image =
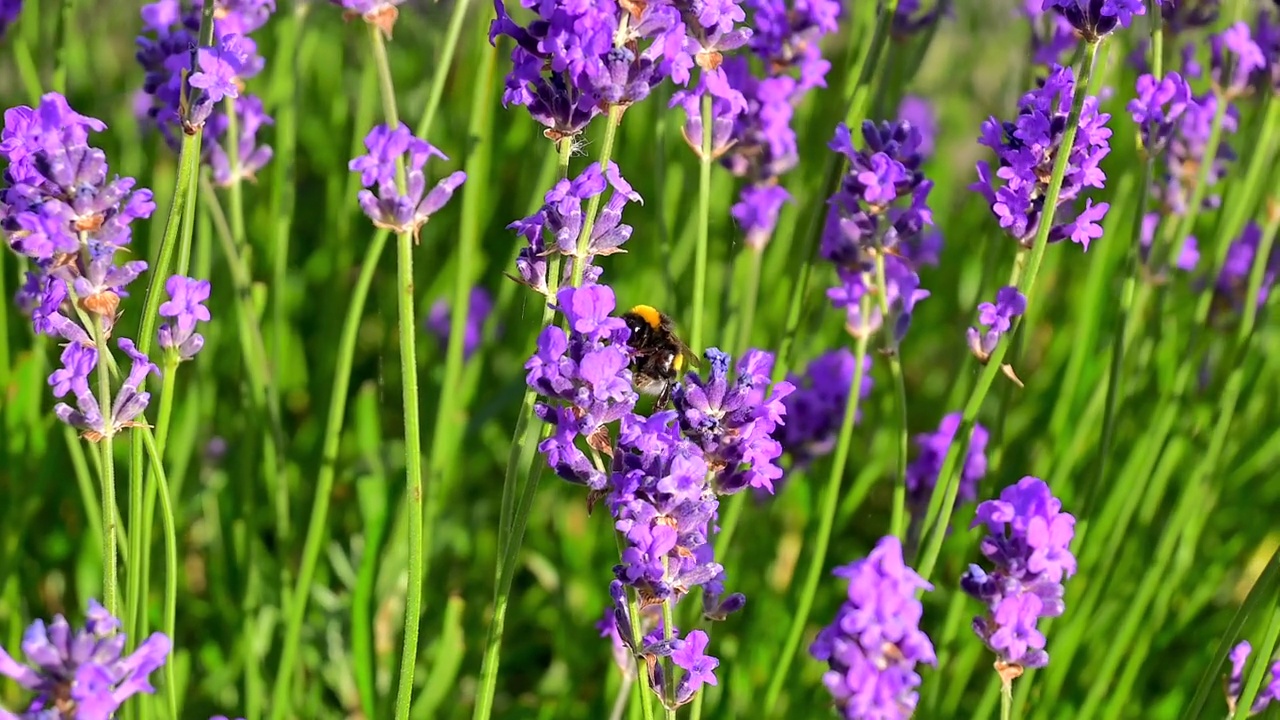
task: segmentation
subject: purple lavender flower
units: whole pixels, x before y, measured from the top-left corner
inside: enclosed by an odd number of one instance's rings
[[[920,452],[907,468],[905,477],[909,504],[915,514],[920,514],[926,509],[937,482],[947,451],[962,420],[961,413],[951,413],[943,417],[936,432],[916,434],[915,440]],[[979,423],[975,423],[971,432],[968,451],[961,474],[957,497],[958,502],[971,502],[977,499],[978,482],[986,475],[987,463],[985,451],[989,436],[987,430]]]
[[[1076,572],[1076,560],[1069,548],[1074,532],[1075,517],[1061,511],[1061,502],[1053,497],[1047,485],[1037,477],[1025,476],[1017,484],[1004,488],[999,499],[980,502],[972,528],[983,524],[989,533],[980,543],[981,553],[995,566],[990,574],[974,563],[961,577],[962,590],[987,604],[988,614],[974,618],[974,632],[997,654],[998,663],[1026,668],[1044,667],[1048,662],[1044,637],[1037,628],[1039,618],[1060,616],[1064,610],[1062,581]]]
[[[1232,668],[1226,683],[1226,699],[1231,717],[1238,717],[1237,708],[1243,688],[1244,670],[1252,648],[1248,641],[1242,641],[1232,648],[1229,656]],[[1268,681],[1260,690],[1245,717],[1249,717],[1260,714],[1270,706],[1272,702],[1280,702],[1280,658],[1272,661]]]
[[[1024,295],[1014,286],[1006,286],[997,291],[995,303],[983,302],[978,305],[979,321],[983,331],[971,326],[967,332],[968,345],[971,351],[980,361],[985,362],[994,351],[1001,337],[1010,331],[1014,320],[1025,313],[1027,300]]]
[[[1163,151],[1173,134],[1181,117],[1192,103],[1190,88],[1182,76],[1175,72],[1171,72],[1158,80],[1148,73],[1139,77],[1136,86],[1137,96],[1127,104],[1126,108],[1140,129],[1143,147],[1150,154],[1157,154]]]
[[[1026,248],[1031,246],[1046,212],[1044,203],[1057,154],[1062,151],[1061,142],[1075,87],[1074,75],[1070,67],[1054,66],[1040,88],[1023,95],[1016,121],[1002,122],[993,117],[984,122],[979,143],[996,151],[998,164],[995,172],[985,160],[977,164],[978,181],[969,188],[982,194],[1004,230]],[[1085,100],[1056,207],[1048,210],[1052,225],[1048,237],[1049,243],[1069,238],[1087,250],[1089,242],[1102,234],[1100,222],[1109,206],[1106,202],[1091,205],[1070,220],[1069,212],[1084,188],[1104,188],[1105,176],[1098,163],[1110,152],[1108,140],[1112,132],[1105,125],[1111,115],[1098,112],[1098,97],[1088,96]]]
[[[562,179],[544,196],[545,205],[532,215],[506,226],[527,239],[529,245],[518,253],[517,264],[518,277],[508,276],[544,295],[549,296],[547,277],[547,255],[555,253],[570,257],[582,257],[585,269],[584,284],[594,283],[599,274],[599,268],[593,265],[594,257],[626,252],[621,246],[631,237],[633,227],[622,222],[622,212],[628,202],[642,202],[642,198],[621,175],[616,163],[610,162],[604,172],[598,163],[592,163],[574,180]],[[612,193],[604,204],[587,240],[585,254],[579,253],[585,218],[584,203],[610,189]],[[572,263],[564,263],[561,285],[571,277]]]
[[[1239,237],[1230,244],[1222,267],[1213,283],[1214,302],[1213,307],[1215,319],[1225,316],[1239,316],[1249,300],[1246,296],[1249,281],[1263,238],[1263,229],[1252,219],[1246,224]],[[1264,263],[1262,280],[1256,298],[1251,299],[1260,310],[1265,304],[1280,272],[1280,250],[1273,248]]]
[[[203,125],[207,129],[202,159],[213,168],[215,183],[223,187],[243,179],[250,180],[271,159],[271,148],[257,143],[256,132],[272,122],[258,97],[244,92],[245,81],[259,74],[266,64],[249,34],[262,27],[275,9],[275,0],[215,0],[214,46],[198,48],[192,68],[192,48],[196,47],[201,13],[199,0],[186,7],[177,0],[160,0],[141,8],[146,34],[138,37],[136,58],[146,71],[139,108],[146,123],[158,129],[175,150],[183,133],[191,133]],[[232,124],[226,113],[228,107],[235,107],[237,137],[229,137]],[[234,143],[237,150],[237,167],[231,167],[229,148]],[[190,71],[184,85],[183,71]],[[234,103],[223,103],[223,99],[234,99]]]
[[[1031,28],[1031,54],[1033,63],[1048,66],[1069,64],[1071,55],[1079,45],[1080,37],[1071,23],[1064,14],[1051,10],[1047,12],[1044,7],[1043,0],[1024,0],[1021,7]]]
[[[631,414],[623,417],[614,453],[608,492],[608,504],[617,529],[626,540],[621,563],[613,569],[618,580],[639,590],[642,605],[678,600],[691,589],[704,584],[721,574],[724,569],[712,560],[709,542],[709,524],[718,509],[718,499],[707,481],[708,467],[697,444],[682,438],[673,411],[664,411],[647,418]]]
[[[1095,42],[1119,28],[1126,28],[1131,24],[1133,15],[1145,15],[1144,0],[1043,0],[1042,6],[1044,10],[1054,9],[1065,17],[1076,31],[1088,42]]]
[[[791,458],[793,467],[800,468],[831,451],[842,423],[855,370],[855,359],[849,348],[840,348],[819,356],[809,363],[802,375],[789,374],[787,380],[795,388],[783,401],[788,421],[776,429],[774,435]],[[860,391],[860,398],[869,397],[873,384],[871,373],[872,360],[868,357],[864,361],[864,371]],[[862,418],[860,410],[856,422]]]
[[[693,630],[676,646],[671,656],[673,664],[685,671],[675,688],[675,699],[668,704],[674,707],[678,707],[691,701],[704,684],[717,685],[718,681],[714,673],[719,664],[719,660],[705,653],[709,640],[707,633],[701,630]]]
[[[65,403],[57,403],[54,408],[55,415],[64,422],[82,431],[82,436],[93,442],[113,436],[125,429],[144,425],[137,418],[145,411],[150,399],[150,394],[141,388],[148,375],[159,375],[159,368],[127,338],[119,338],[118,346],[132,361],[131,369],[114,396],[110,414],[104,417],[97,397],[91,392],[87,378],[68,383],[67,387],[75,396],[75,407]],[[55,382],[55,377],[59,371],[50,376],[50,384],[59,389]]]
[[[22,10],[22,0],[0,0],[0,37],[2,37],[10,25],[14,24],[17,20]]]
[[[1253,39],[1249,25],[1243,21],[1239,21],[1220,32],[1210,36],[1210,75],[1218,89],[1229,99],[1233,98],[1245,93],[1251,86],[1254,75],[1264,70],[1267,65],[1267,58],[1262,49]]]
[[[1152,212],[1145,215],[1141,226],[1139,252],[1141,260],[1145,263],[1151,263],[1151,250],[1154,240],[1155,234],[1161,219],[1161,214]],[[1191,272],[1197,267],[1200,257],[1197,238],[1192,235],[1188,235],[1185,240],[1181,254],[1174,265],[1178,270],[1185,272]],[[1156,269],[1158,273],[1162,269]]]
[[[1257,73],[1255,79],[1259,87],[1259,92],[1267,92],[1280,93],[1280,22],[1278,18],[1273,18],[1267,10],[1259,10],[1253,34],[1254,39],[1265,56],[1266,62],[1266,67]]]
[[[932,103],[926,98],[915,95],[906,95],[900,102],[897,113],[898,120],[910,124],[919,132],[920,136],[916,151],[924,158],[931,156],[934,150],[936,138],[939,131],[937,113]]]
[[[834,574],[848,579],[847,599],[841,606],[832,623],[820,632],[810,647],[810,654],[831,667],[822,678],[841,716],[853,720],[873,717],[888,720],[905,720],[912,715],[918,701],[917,688],[922,681],[915,668],[917,663],[936,665],[936,656],[930,638],[918,627],[924,609],[914,593],[919,590],[931,590],[932,586],[904,563],[901,545],[896,537],[886,536],[879,541],[867,558],[836,569]]]
[[[629,416],[638,398],[631,384],[630,358],[625,346],[629,332],[624,321],[611,315],[616,303],[612,289],[603,285],[561,288],[557,298],[557,308],[568,320],[569,334],[555,324],[545,328],[537,341],[537,352],[525,363],[527,384],[545,399],[536,404],[536,412],[542,420],[555,426],[554,433],[539,445],[539,450],[560,477],[598,492],[605,489],[607,479],[603,468],[592,462],[577,444],[578,437],[585,437],[595,452],[607,452],[609,447],[605,425]]]
[[[478,348],[483,338],[484,326],[493,309],[492,297],[482,286],[476,286],[471,290],[466,323],[464,331],[463,357],[469,359]],[[441,298],[432,305],[426,324],[428,329],[437,337],[442,352],[447,348],[451,327],[451,309],[448,299]]]
[[[782,477],[782,469],[775,463],[782,453],[782,445],[772,436],[785,421],[786,409],[782,401],[795,389],[791,382],[783,381],[768,388],[774,357],[766,352],[753,349],[746,352],[737,364],[737,379],[731,384],[729,380],[730,357],[715,347],[705,351],[710,370],[704,380],[698,372],[690,372],[673,390],[672,401],[686,438],[698,445],[710,469],[710,486],[720,495],[734,494],[748,487],[773,492],[773,482]]]
[[[1224,101],[1212,90],[1195,97],[1185,110],[1171,138],[1162,164],[1162,172],[1151,190],[1163,215],[1185,215],[1193,189],[1198,180],[1207,154],[1213,121],[1219,103]],[[1211,161],[1206,179],[1207,186],[1212,189],[1225,177],[1229,163],[1235,159],[1235,153],[1224,138],[1238,127],[1238,110],[1228,101],[1222,120],[1220,141],[1215,158]],[[1205,194],[1203,208],[1216,208],[1221,202],[1220,196],[1210,191]]]
[[[158,314],[167,319],[158,329],[158,346],[164,349],[176,351],[175,356],[179,362],[190,360],[203,348],[205,338],[196,331],[197,322],[208,322],[211,318],[209,310],[204,304],[209,299],[211,287],[208,281],[173,274],[166,282],[165,288],[170,300],[161,304]]]
[[[376,187],[376,192],[366,189],[359,192],[358,197],[361,208],[375,226],[399,233],[412,233],[417,243],[422,226],[451,199],[455,191],[467,179],[464,171],[456,171],[441,179],[428,193],[424,167],[430,157],[448,160],[447,156],[428,142],[415,136],[403,122],[395,129],[382,125],[375,126],[366,136],[365,143],[368,153],[352,159],[349,164],[350,171],[361,173],[361,181],[364,188]],[[397,163],[404,159],[404,191],[399,190]]]
[[[625,10],[616,3],[524,3],[538,15],[526,28],[515,23],[507,13],[502,0],[493,1],[496,14],[488,32],[491,44],[502,34],[513,39],[512,69],[505,83],[504,104],[525,106],[536,121],[545,126],[544,135],[554,140],[575,136],[604,108],[617,105],[624,108],[647,97],[652,88],[670,76],[680,85],[687,83],[694,60],[689,51],[685,25],[677,5],[665,3],[637,4],[626,9],[631,15],[624,31],[619,24]],[[714,5],[703,5],[707,12],[715,11]]]
[[[933,185],[919,169],[923,159],[919,149],[922,135],[910,122],[882,123],[879,127],[868,121],[861,126],[865,149],[855,150],[849,128],[839,124],[830,148],[848,157],[850,168],[831,200],[821,242],[822,256],[836,265],[840,285],[827,291],[834,307],[846,309],[847,327],[852,334],[877,332],[885,321],[879,302],[873,302],[870,315],[863,319],[859,302],[865,296],[883,292],[889,306],[893,346],[906,334],[915,304],[930,294],[921,287],[912,258],[924,238],[923,229],[933,223],[927,200]],[[875,257],[884,255],[884,288],[874,288]]]
[[[127,656],[123,655],[126,637],[119,633],[120,622],[95,601],[91,600],[83,629],[73,630],[63,615],[57,615],[47,627],[43,620],[36,620],[24,634],[21,647],[31,665],[21,664],[0,647],[0,672],[36,694],[23,717],[63,717],[62,712],[69,706],[74,707],[74,716],[80,720],[108,720],[131,697],[140,693],[155,693],[147,677],[163,665],[170,651],[170,639],[160,633],[154,633]],[[1,707],[0,716],[16,717]]]

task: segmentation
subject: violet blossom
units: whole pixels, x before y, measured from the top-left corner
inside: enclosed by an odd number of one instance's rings
[[[77,405],[58,404],[54,413],[95,441],[136,424],[149,399],[141,384],[156,368],[128,338],[118,338],[118,344],[133,360],[133,368],[117,392],[106,416],[89,385],[90,375],[97,366],[99,348],[106,347],[114,329],[121,298],[128,296],[127,288],[148,266],[143,260],[116,264],[117,254],[127,253],[132,239],[131,224],[135,219],[149,217],[155,208],[150,190],[137,189],[134,178],[110,176],[104,151],[88,146],[88,134],[106,129],[101,121],[75,113],[59,93],[44,94],[37,109],[19,105],[6,111],[0,138],[0,154],[8,163],[0,196],[0,226],[9,247],[33,262],[17,298],[19,307],[30,314],[35,332],[66,341],[62,366],[48,378],[58,398],[72,393]],[[80,325],[81,316],[90,324]]]
[[[211,318],[209,310],[204,304],[210,296],[211,284],[207,281],[173,274],[166,282],[165,288],[170,299],[161,304],[158,314],[167,320],[160,325],[158,332],[158,347],[173,351],[173,356],[178,362],[190,360],[204,347],[204,337],[196,332],[197,322],[208,322]]]
[[[1056,207],[1047,209],[1044,205],[1053,168],[1059,153],[1076,84],[1072,68],[1055,65],[1039,88],[1023,95],[1016,120],[1002,122],[993,116],[982,123],[980,143],[997,152],[997,165],[995,169],[986,161],[977,162],[978,181],[969,187],[983,195],[1002,228],[1024,247],[1031,247],[1046,213],[1052,224],[1048,233],[1049,243],[1069,238],[1087,251],[1089,243],[1102,235],[1101,222],[1109,208],[1109,203],[1095,203],[1088,198],[1083,209],[1072,212],[1085,188],[1103,188],[1106,177],[1099,164],[1110,151],[1109,140],[1112,131],[1105,126],[1111,115],[1098,111],[1098,97],[1085,96],[1074,141],[1070,150]]]
[[[1087,42],[1094,43],[1118,29],[1128,28],[1134,15],[1145,15],[1145,0],[1043,0],[1042,8],[1047,11],[1052,9],[1060,13]]]
[[[862,126],[863,150],[854,149],[850,129],[841,122],[829,147],[847,157],[850,167],[831,199],[821,241],[821,256],[835,265],[840,284],[827,292],[834,306],[846,310],[846,326],[852,334],[876,333],[887,320],[890,324],[889,346],[895,347],[906,334],[915,304],[930,294],[921,288],[915,260],[925,239],[924,229],[934,223],[927,199],[933,185],[920,170],[923,158],[919,150],[922,135],[909,121],[875,124],[867,120]],[[889,307],[890,317],[884,318],[880,301],[872,302],[869,316],[862,318],[861,299],[869,294],[873,297],[882,292]],[[876,256],[883,256],[885,288],[876,288]]]
[[[833,574],[848,579],[847,599],[841,606],[831,624],[821,630],[809,649],[815,659],[830,665],[822,680],[832,695],[839,715],[850,720],[877,718],[885,720],[908,720],[916,708],[921,679],[916,670],[917,664],[937,665],[933,643],[919,627],[923,612],[922,602],[915,596],[918,590],[931,590],[932,586],[904,562],[901,545],[895,536],[885,536],[866,558],[836,569]]]
[[[773,357],[770,353],[753,349],[746,352],[737,364],[737,378],[729,382],[730,356],[716,348],[709,348],[705,354],[709,369],[705,380],[698,371],[688,373],[673,389],[672,401],[685,437],[698,445],[709,468],[709,481],[715,492],[721,495],[732,495],[748,487],[773,493],[773,482],[782,477],[783,472],[776,462],[782,453],[782,445],[772,436],[785,422],[786,408],[783,401],[795,388],[790,382],[782,381],[769,388]]]
[[[980,502],[972,527],[985,526],[988,532],[979,545],[982,555],[994,566],[990,574],[977,564],[971,564],[960,580],[962,590],[987,604],[987,612],[973,620],[974,631],[997,656],[998,664],[1040,669],[1049,663],[1045,637],[1037,628],[1038,619],[1059,616],[1065,611],[1063,581],[1076,573],[1076,559],[1068,547],[1074,535],[1075,516],[1061,511],[1061,503],[1040,478],[1027,476],[1001,491],[999,499]]]
[[[1189,85],[1178,72],[1170,72],[1158,80],[1150,74],[1141,75],[1136,82],[1136,96],[1125,106],[1139,130],[1143,148],[1150,155],[1156,155],[1162,152],[1172,137],[1181,118],[1193,102]]]
[[[23,5],[22,0],[0,0],[0,37],[3,37],[8,28],[16,22],[21,12]]]
[[[853,354],[846,346],[824,354],[812,360],[801,374],[789,373],[787,380],[795,389],[783,399],[787,421],[775,430],[774,435],[790,458],[793,468],[804,468],[815,459],[828,455],[834,447],[843,419],[854,376],[855,362]],[[864,361],[864,369],[859,396],[862,400],[869,396],[873,386],[873,379],[871,375],[872,359],[868,356]],[[860,405],[855,422],[861,421],[862,411]]]
[[[213,46],[197,47],[202,0],[197,0],[188,7],[176,0],[159,0],[141,8],[145,34],[136,39],[136,59],[145,71],[140,111],[145,123],[159,130],[173,148],[177,148],[182,134],[190,134],[203,125],[205,131],[201,157],[212,168],[214,184],[224,187],[245,180],[251,181],[272,157],[271,147],[259,143],[258,131],[274,122],[265,112],[260,98],[245,92],[245,82],[261,73],[266,64],[250,34],[263,26],[275,8],[275,0],[215,0]],[[183,71],[190,71],[184,84]],[[227,112],[234,109],[234,120]]]
[[[155,693],[148,676],[163,665],[171,649],[170,639],[158,631],[142,641],[132,653],[124,655],[126,637],[120,632],[121,622],[91,599],[83,628],[74,630],[62,615],[56,615],[51,624],[37,619],[24,634],[20,647],[30,664],[21,664],[6,649],[0,647],[0,674],[12,679],[35,695],[22,717],[39,718],[60,717],[69,705],[76,720],[110,720],[128,699],[140,693]],[[1,708],[0,716],[19,717]]]
[[[996,348],[1001,338],[1011,331],[1014,321],[1025,313],[1027,302],[1026,298],[1015,286],[1005,286],[996,292],[995,303],[983,302],[978,305],[979,323],[983,328],[970,327],[967,332],[967,338],[970,351],[984,364]]]
[[[1252,650],[1251,644],[1247,641],[1241,641],[1228,653],[1232,668],[1225,682],[1225,693],[1230,717],[1241,717],[1238,713],[1238,705],[1243,689],[1245,667]],[[1259,691],[1253,703],[1243,717],[1251,717],[1262,713],[1274,702],[1280,702],[1280,659],[1273,659],[1266,682]]]
[[[403,122],[395,130],[384,124],[376,126],[367,134],[364,143],[368,152],[351,160],[348,168],[353,172],[360,172],[363,189],[358,194],[360,207],[376,226],[398,233],[412,233],[417,243],[423,225],[451,199],[455,191],[467,179],[464,171],[456,171],[439,180],[428,192],[424,167],[431,157],[448,160],[444,153],[426,141],[415,136]],[[403,174],[404,190],[400,189],[398,162],[404,159]]]
[[[526,363],[526,383],[542,397],[535,407],[538,418],[554,426],[554,431],[538,447],[550,466],[563,479],[600,493],[606,489],[607,477],[603,468],[589,459],[577,443],[583,437],[596,453],[607,452],[611,446],[606,425],[629,416],[638,398],[632,386],[629,354],[625,345],[629,332],[624,321],[611,315],[616,305],[612,289],[604,285],[592,285],[581,288],[567,287],[560,289],[555,307],[567,320],[569,332],[553,324],[544,329],[538,339],[536,352]]]
[[[908,505],[916,517],[921,517],[928,505],[936,486],[947,452],[962,421],[962,413],[951,413],[943,417],[936,431],[917,434],[914,439],[919,450],[915,459],[908,465],[905,475]],[[989,436],[988,431],[979,423],[974,423],[970,434],[968,450],[960,473],[957,502],[974,502],[977,498],[978,484],[987,473],[987,460],[985,452]]]

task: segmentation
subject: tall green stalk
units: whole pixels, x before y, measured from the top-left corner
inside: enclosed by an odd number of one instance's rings
[[[929,503],[929,511],[926,515],[926,528],[931,521],[933,527],[927,543],[921,545],[916,571],[927,581],[937,562],[958,494],[960,459],[967,455],[971,432],[984,400],[999,372],[1013,335],[1021,330],[1019,321],[1002,337],[989,358],[963,410],[961,422],[952,438]],[[1098,51],[1098,42],[1087,43],[1076,75],[1070,111],[1053,167],[1043,207],[1047,209],[1056,208],[1067,168],[1070,150],[1073,146]],[[1018,287],[1029,303],[1034,302],[1034,292],[1052,224],[1051,211],[1047,210],[1040,221],[1028,264]]]
[[[694,261],[693,296],[690,338],[690,347],[696,354],[704,351],[703,340],[707,263],[710,227],[711,182],[713,131],[712,96],[708,91],[701,99],[701,142],[699,156],[699,194],[698,219]]]
[[[543,465],[539,465],[531,474],[528,469],[537,461],[534,455],[543,429],[532,423],[536,394],[526,389],[505,471],[499,534],[499,557],[495,571],[496,581],[494,610],[489,625],[472,720],[487,720],[491,715],[500,661],[501,645],[515,564],[523,539],[523,534],[537,489]],[[589,199],[572,268],[571,285],[580,286],[585,268],[585,253],[600,207],[602,194]],[[548,292],[548,304],[544,305],[541,328],[547,328],[554,320],[554,311],[549,304],[557,295],[561,273],[561,255],[553,254],[548,257],[546,280]],[[622,109],[614,105],[607,114],[604,138],[597,160],[603,170],[611,161]],[[572,138],[559,140],[559,178],[567,178],[572,150]],[[516,502],[516,489],[522,474],[525,479]]]
[[[397,233],[397,294],[406,472],[406,501],[408,508],[408,586],[406,591],[403,645],[395,704],[395,720],[407,720],[412,702],[414,676],[417,659],[424,576],[424,502],[422,480],[422,458],[416,351],[416,328],[413,271],[414,233]],[[391,129],[400,125],[394,88],[383,34],[375,25],[367,27],[378,76],[385,122]],[[406,186],[403,158],[397,161],[397,187],[402,194]]]
[[[862,325],[855,334],[854,369],[836,448],[820,510],[821,514],[803,586],[793,613],[783,651],[776,661],[765,696],[763,716],[772,718],[790,666],[798,650],[822,575],[850,449],[861,394],[870,333],[867,321],[871,312],[871,294],[867,293],[861,298],[859,308]]]
[[[106,524],[102,535],[103,547],[103,606],[113,615],[119,618],[117,541],[115,525],[116,490],[114,466],[115,462],[112,430],[108,430],[98,443],[100,458],[100,488],[102,504],[102,516]],[[110,379],[107,358],[110,352],[107,342],[108,330],[103,319],[94,319],[92,330],[98,358],[97,367],[97,401],[104,418],[108,417],[112,406]]]

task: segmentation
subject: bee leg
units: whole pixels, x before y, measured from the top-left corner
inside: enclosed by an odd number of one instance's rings
[[[673,382],[668,382],[664,384],[663,388],[658,395],[653,406],[653,412],[659,412],[665,409],[670,400]]]

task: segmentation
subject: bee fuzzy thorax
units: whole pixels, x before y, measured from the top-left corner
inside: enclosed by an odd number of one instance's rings
[[[666,405],[672,387],[687,361],[696,365],[696,358],[674,331],[674,325],[668,316],[650,305],[636,305],[621,316],[630,333],[627,343],[631,349],[631,366],[634,388],[642,394],[659,396],[655,407],[660,408]]]

